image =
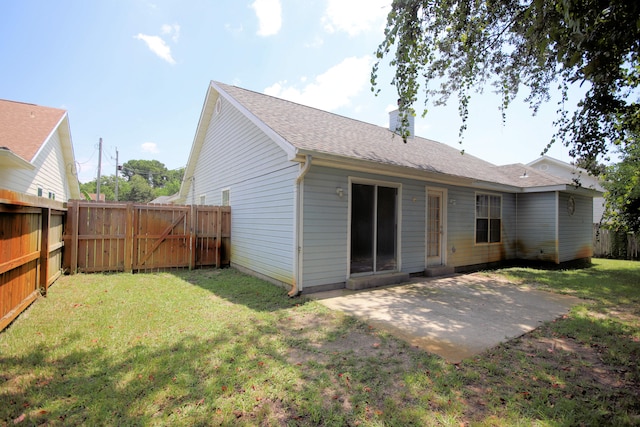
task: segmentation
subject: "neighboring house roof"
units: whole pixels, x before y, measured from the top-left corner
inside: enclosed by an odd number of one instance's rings
[[[65,110],[5,100],[0,100],[0,145],[7,148],[26,161],[30,162],[58,125],[66,114]]]
[[[89,196],[91,201],[96,201],[97,199],[97,193],[88,193]],[[106,196],[103,192],[102,194],[101,192],[99,201],[106,201]]]
[[[179,193],[174,194],[166,196],[160,196],[156,198],[149,202],[151,204],[170,204],[174,202],[178,199]]]
[[[75,161],[71,139],[70,129],[67,112],[60,109],[13,101],[0,99],[0,165],[6,167],[29,169],[33,168],[32,162],[54,133],[59,130],[65,165],[71,165],[66,168],[66,177],[68,181],[72,198],[80,198],[79,184],[75,172]]]
[[[528,163],[526,165],[548,173],[558,175],[553,171],[557,168],[564,171],[567,176],[572,176],[572,181],[577,180],[581,185],[596,189],[597,191],[604,192],[604,189],[599,178],[593,175],[587,170],[574,165],[554,158],[546,155],[543,155],[537,159]]]
[[[328,165],[363,169],[375,167],[375,170],[421,178],[456,183],[462,185],[489,186],[498,184],[506,191],[532,191],[536,188],[563,190],[574,190],[571,181],[541,172],[522,164],[498,166],[442,143],[419,137],[410,138],[405,144],[402,138],[387,128],[367,123],[245,89],[212,81],[208,90],[186,171],[181,196],[187,194],[198,156],[219,95],[232,104],[281,146],[291,160],[304,161],[306,155],[312,155],[314,164],[324,163]]]

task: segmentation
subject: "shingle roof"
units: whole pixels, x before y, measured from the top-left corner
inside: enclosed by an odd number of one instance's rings
[[[30,162],[65,114],[65,110],[6,100],[0,100],[0,147],[5,147],[23,159]]]
[[[380,164],[404,167],[415,170],[502,184],[521,188],[570,184],[565,180],[547,174],[521,164],[502,166],[497,166],[474,156],[442,143],[419,137],[411,138],[406,142],[387,128],[367,123],[267,95],[214,81],[215,85],[229,95],[290,144],[299,150],[321,153]],[[528,178],[520,178],[526,169]]]

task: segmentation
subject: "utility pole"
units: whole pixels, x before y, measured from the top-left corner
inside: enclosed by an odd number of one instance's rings
[[[102,153],[102,138],[100,138],[99,141],[99,157],[98,164],[97,179],[96,200],[96,201],[100,202],[100,189],[101,173]]]
[[[115,160],[116,160],[115,180],[115,200],[117,203],[118,199],[118,175],[119,171],[118,156],[118,151],[116,146],[116,156]]]

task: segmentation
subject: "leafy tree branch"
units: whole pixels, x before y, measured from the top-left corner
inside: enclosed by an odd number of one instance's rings
[[[523,87],[529,89],[526,98],[534,115],[542,103],[550,100],[551,90],[558,89],[561,95],[555,126],[556,132],[550,144],[557,140],[569,147],[571,156],[591,159],[594,165],[598,157],[607,155],[612,146],[624,147],[631,141],[630,135],[638,131],[640,124],[639,90],[640,68],[640,1],[634,0],[394,0],[388,17],[383,40],[376,52],[377,61],[373,67],[371,75],[372,90],[377,93],[378,73],[381,61],[387,57],[395,73],[391,83],[396,89],[406,114],[415,114],[414,106],[421,94],[425,100],[424,116],[428,104],[440,105],[447,103],[452,95],[456,95],[461,122],[460,135],[464,134],[469,113],[469,103],[474,92],[479,94],[489,85],[500,95],[502,116]],[[585,92],[574,111],[570,112],[564,107],[569,98],[569,89],[575,85],[582,86]]]

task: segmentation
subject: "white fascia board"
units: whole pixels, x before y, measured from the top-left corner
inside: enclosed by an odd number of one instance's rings
[[[248,109],[245,107],[234,98],[228,94],[214,82],[211,82],[211,86],[226,100],[230,103],[244,115],[262,131],[280,147],[286,154],[289,160],[294,160],[297,154],[297,151],[295,147],[257,117]]]
[[[214,87],[213,82],[211,82],[207,91],[193,141],[180,189],[177,199],[182,202],[185,203],[188,198],[188,194],[191,187],[191,179],[194,173],[196,164],[205,139],[206,133],[210,123],[218,96],[219,92]]]
[[[58,125],[62,152],[63,152],[65,167],[65,171],[70,191],[70,199],[80,199],[81,197],[79,180],[78,179],[75,160],[75,156],[71,136],[70,124],[67,113],[65,113],[62,120]]]
[[[468,178],[449,175],[400,166],[389,165],[381,163],[374,163],[370,161],[335,155],[308,150],[298,150],[298,156],[291,160],[303,163],[306,155],[313,155],[313,166],[322,166],[345,170],[381,175],[398,178],[412,179],[427,182],[469,187],[473,185],[473,180]]]
[[[602,196],[602,193],[592,189],[564,184],[534,187],[517,187],[499,183],[476,180],[469,178],[426,171],[411,168],[378,163],[309,150],[297,150],[297,156],[290,160],[304,163],[307,155],[313,155],[313,166],[322,166],[352,171],[382,175],[391,177],[412,179],[421,181],[487,190],[509,193],[535,193],[559,191],[594,197]]]
[[[478,180],[474,180],[472,183],[472,187],[477,189],[497,191],[507,193],[517,193],[521,191],[521,189],[510,185],[487,181]]]
[[[523,193],[528,193],[551,192],[556,191],[563,192],[591,197],[599,197],[603,195],[603,192],[594,189],[583,187],[577,187],[572,185],[563,184],[559,185],[538,187],[524,188],[522,190]]]
[[[34,155],[32,159],[32,161],[36,161],[35,160],[40,154],[43,150],[46,144],[50,141],[52,137],[58,130],[61,124],[65,119],[67,115],[66,111],[61,118],[56,124],[51,131],[40,145],[37,151]]]
[[[544,192],[563,191],[567,191],[568,185],[564,184],[557,185],[540,186],[534,187],[523,187],[521,190],[522,193],[537,193]]]
[[[605,193],[602,191],[586,187],[567,186],[566,192],[578,195],[586,196],[591,197],[602,197]]]
[[[34,170],[35,166],[31,163],[25,160],[21,157],[14,153],[8,149],[0,149],[0,166],[2,167],[18,169]]]

